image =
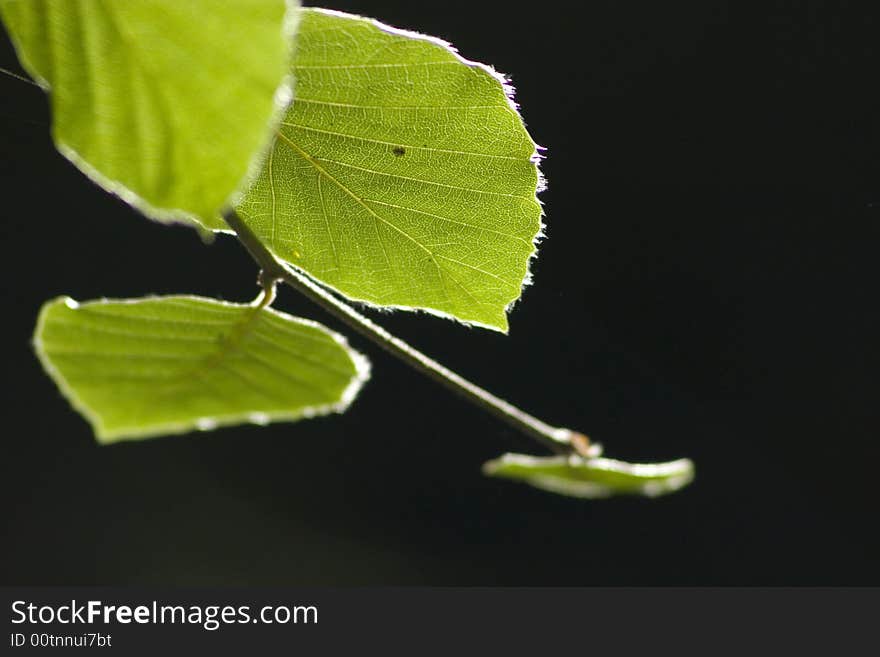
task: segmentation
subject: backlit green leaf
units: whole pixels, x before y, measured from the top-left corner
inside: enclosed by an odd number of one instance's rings
[[[540,489],[568,496],[583,498],[600,498],[623,494],[655,497],[679,490],[692,481],[694,474],[693,464],[688,458],[665,463],[635,464],[599,457],[586,459],[576,456],[537,457],[518,454],[505,454],[500,458],[486,463],[483,468],[484,474],[521,481]]]
[[[303,10],[292,70],[296,79],[296,99],[280,126],[260,176],[236,210],[277,256],[353,299],[388,307],[419,309],[506,332],[508,307],[520,296],[541,224],[541,208],[535,196],[540,184],[535,145],[525,129],[500,76],[487,67],[462,59],[447,45],[435,39],[396,30],[364,18],[320,10]]]
[[[262,424],[278,420],[291,420],[345,410],[370,374],[366,358],[350,349],[344,339],[316,323],[266,309],[189,296],[172,296],[129,300],[103,300],[79,304],[66,296],[45,304],[40,315],[34,341],[39,360],[74,407],[89,420],[99,441],[105,443],[248,422]]]
[[[280,118],[291,96],[288,72],[296,2],[277,0],[0,0],[0,11],[24,67],[51,95],[54,139],[60,151],[99,184],[158,220],[194,220],[209,228],[222,228],[218,213],[224,205],[237,199],[236,189],[259,168],[276,119]]]

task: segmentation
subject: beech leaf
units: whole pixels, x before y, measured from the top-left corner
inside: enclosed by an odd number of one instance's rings
[[[94,181],[158,221],[190,221],[213,230],[224,226],[218,212],[238,198],[237,190],[259,170],[275,124],[292,97],[288,63],[298,3],[289,0],[0,0],[0,11],[23,66],[50,94],[54,139],[59,150]]]
[[[600,457],[586,459],[576,455],[568,456],[538,457],[519,454],[506,454],[498,459],[486,463],[483,467],[484,474],[521,481],[539,489],[567,496],[582,498],[601,498],[624,494],[655,497],[679,490],[692,481],[694,474],[693,462],[686,458],[662,463],[636,464]]]
[[[385,307],[417,309],[506,332],[508,308],[521,294],[541,226],[541,207],[535,196],[540,186],[537,150],[509,96],[510,90],[501,76],[486,66],[462,59],[448,44],[432,38],[395,29],[367,18],[310,8],[302,12],[292,70],[296,80],[296,98],[281,123],[261,173],[236,210],[274,254],[351,299]]]
[[[345,411],[370,373],[367,359],[347,346],[345,339],[314,322],[285,315],[275,310],[190,296],[170,296],[80,303],[63,296],[43,305],[33,343],[44,367],[71,403],[92,424],[98,441],[103,443],[214,428],[218,426],[250,422],[259,424]]]

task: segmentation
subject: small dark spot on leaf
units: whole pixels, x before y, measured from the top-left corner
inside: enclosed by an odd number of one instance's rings
[[[403,156],[406,152],[405,148],[401,146],[397,146],[392,149],[392,153],[396,156],[398,157]]]

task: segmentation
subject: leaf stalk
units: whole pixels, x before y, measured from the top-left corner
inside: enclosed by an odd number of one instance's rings
[[[475,405],[487,411],[526,435],[536,440],[555,453],[562,454],[578,453],[583,456],[596,456],[596,446],[592,446],[585,435],[566,428],[552,426],[544,422],[464,378],[390,333],[296,269],[279,261],[233,209],[223,212],[223,218],[261,269],[258,281],[264,292],[263,299],[275,298],[270,292],[277,280],[287,284],[355,331],[398,359]]]

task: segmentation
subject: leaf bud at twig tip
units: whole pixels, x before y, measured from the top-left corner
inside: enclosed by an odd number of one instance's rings
[[[591,442],[588,436],[582,433],[573,431],[570,436],[569,442],[574,451],[581,456],[587,458],[593,456],[591,448]]]

